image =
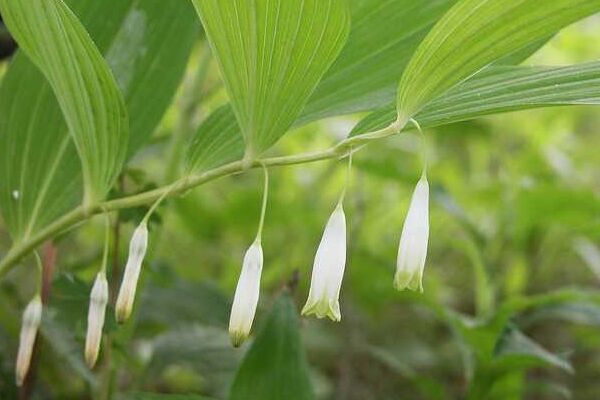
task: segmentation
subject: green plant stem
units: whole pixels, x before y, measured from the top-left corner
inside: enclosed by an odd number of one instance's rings
[[[96,214],[134,207],[154,202],[167,194],[169,196],[179,195],[205,183],[222,177],[237,174],[253,168],[272,167],[310,163],[324,160],[344,158],[352,152],[356,152],[370,141],[384,138],[400,132],[404,126],[404,123],[395,122],[389,127],[373,132],[348,138],[334,146],[324,150],[288,156],[273,157],[255,160],[247,164],[242,160],[236,161],[193,176],[187,176],[156,189],[125,197],[94,204],[86,208],[79,206],[56,220],[24,241],[15,245],[11,249],[0,262],[0,277],[7,273],[25,256],[46,240],[59,234],[90,218]]]
[[[267,167],[264,165],[262,165],[264,174],[264,185],[262,202],[260,218],[255,241],[260,243],[262,238],[262,233],[264,225],[267,203],[269,188],[269,175]]]

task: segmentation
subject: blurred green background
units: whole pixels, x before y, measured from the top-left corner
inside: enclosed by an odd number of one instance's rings
[[[425,131],[429,143],[431,198],[430,240],[423,295],[393,290],[392,284],[398,241],[411,193],[421,172],[417,135],[404,134],[370,145],[356,155],[345,207],[349,230],[349,254],[341,297],[342,322],[301,318],[300,332],[317,398],[350,400],[487,398],[494,399],[597,399],[600,392],[600,217],[600,112],[593,106],[535,110],[496,116]],[[101,260],[103,220],[99,217],[58,238],[55,244],[58,256],[48,311],[44,317],[32,399],[76,399],[101,398],[110,392],[118,399],[138,398],[135,393],[195,394],[217,399],[226,398],[237,370],[252,341],[239,349],[232,349],[227,334],[229,311],[244,252],[254,238],[262,193],[262,172],[249,170],[246,174],[214,181],[164,204],[150,226],[150,250],[143,269],[134,319],[120,328],[109,311],[99,368],[88,372],[82,358],[89,288]],[[253,331],[260,332],[278,295],[291,281],[296,310],[306,299],[314,254],[324,226],[345,181],[343,161],[271,169],[271,188],[263,238],[264,264],[261,298]],[[121,191],[132,192],[166,183],[176,176],[186,142],[202,119],[227,100],[216,66],[204,42],[199,41],[176,99],[151,143],[133,159],[121,181]],[[0,282],[0,399],[17,398],[13,374],[21,312],[34,290],[34,258],[29,258]],[[600,59],[600,18],[595,16],[563,30],[525,64],[559,65]],[[271,152],[275,154],[290,154],[323,148],[345,137],[362,114],[312,123],[287,135]],[[118,270],[124,265],[130,234],[146,210],[142,208],[120,212],[116,253],[111,254]],[[11,246],[6,230],[0,229],[0,255]]]

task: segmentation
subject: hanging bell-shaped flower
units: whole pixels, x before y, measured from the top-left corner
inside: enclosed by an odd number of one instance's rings
[[[429,186],[425,173],[417,184],[413,194],[400,239],[397,262],[397,267],[394,280],[394,287],[399,290],[408,289],[416,291],[423,291],[423,287],[422,282],[427,252],[429,231]]]
[[[42,313],[42,303],[39,295],[36,295],[30,302],[25,309],[22,319],[22,324],[20,333],[20,337],[16,367],[16,382],[17,386],[21,386],[28,372],[38,329],[41,321]]]
[[[346,262],[346,224],[345,215],[340,201],[329,219],[326,226],[314,260],[309,296],[302,311],[303,315],[315,314],[319,318],[328,317],[335,321],[341,321],[339,302],[339,295]]]
[[[91,291],[88,315],[88,319],[87,332],[85,346],[85,359],[89,368],[93,368],[98,357],[105,317],[105,312],[108,299],[108,284],[106,278],[105,272],[102,271],[98,273]]]
[[[129,254],[124,273],[116,304],[116,318],[119,323],[125,322],[131,314],[141,267],[147,249],[148,237],[148,231],[146,222],[142,222],[135,230],[130,243]]]
[[[230,317],[229,332],[233,345],[236,347],[240,346],[249,336],[256,310],[259,298],[260,282],[263,263],[263,253],[260,241],[256,240],[247,250],[244,256],[242,268],[236,289]]]

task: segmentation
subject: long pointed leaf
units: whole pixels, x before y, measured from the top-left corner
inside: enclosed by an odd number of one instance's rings
[[[59,107],[50,87],[43,76],[24,54],[16,54],[0,86],[0,208],[9,231],[16,242],[23,240],[78,204],[82,193],[81,174],[78,158]],[[71,0],[69,4],[85,26],[100,50],[105,54],[123,91],[130,114],[131,133],[128,154],[133,154],[150,136],[172,98],[181,78],[193,43],[197,36],[198,25],[191,4],[184,2],[166,3],[161,0],[123,0],[109,7],[92,0]]]
[[[401,78],[397,100],[399,119],[403,121],[415,116],[427,103],[436,98],[455,85],[471,76],[497,59],[546,37],[563,27],[594,13],[600,11],[600,0],[547,0],[543,2],[528,0],[461,0],[443,17],[429,33],[416,51]]]
[[[350,20],[346,0],[193,0],[219,64],[232,105],[246,142],[246,156],[252,158],[266,150],[284,134],[296,119],[318,82],[336,58],[344,44],[348,33]]]
[[[81,161],[84,184],[84,204],[90,204],[103,198],[114,181],[121,168],[125,155],[129,131],[127,113],[123,98],[110,69],[83,26],[77,18],[62,0],[0,0],[0,10],[10,31],[26,54],[40,69],[50,83],[64,116],[77,149]]]
[[[234,400],[258,399],[265,400],[278,400],[282,399],[305,400],[313,399],[314,395],[308,374],[308,367],[303,349],[301,345],[299,332],[300,322],[292,299],[288,293],[283,293],[276,301],[266,323],[246,355],[238,371],[232,387],[229,399]]]
[[[600,104],[600,62],[592,62],[564,67],[493,67],[458,85],[436,100],[428,104],[415,118],[422,127],[432,127],[467,120],[486,115],[519,110],[551,106],[589,104]],[[352,130],[352,136],[387,126],[398,117],[393,103],[388,106],[367,116]]]
[[[327,72],[315,90],[301,116],[299,121],[306,122],[329,116],[376,109],[382,107],[395,99],[398,83],[403,71],[417,47],[435,23],[457,0],[431,0],[425,1],[403,0],[386,1],[376,0],[351,0],[351,13],[352,23],[348,40],[339,57]]]

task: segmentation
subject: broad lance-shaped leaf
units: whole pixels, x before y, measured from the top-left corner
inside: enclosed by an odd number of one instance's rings
[[[454,4],[457,0],[430,0],[426,1],[404,0],[385,1],[379,0],[351,0],[351,30],[346,44],[339,56],[318,85],[299,119],[303,122],[307,122],[324,117],[377,109],[393,101],[396,95],[398,83],[403,71],[417,47],[438,19]]]
[[[129,132],[127,112],[123,98],[111,71],[82,24],[62,0],[0,0],[0,9],[7,27],[22,49],[48,79],[62,111],[81,160],[84,185],[84,205],[90,205],[104,197],[120,171],[124,160]]]
[[[496,60],[504,56],[550,35],[564,26],[600,11],[600,0],[547,0],[542,2],[530,0],[461,0],[448,11],[438,22],[419,46],[404,72],[400,81],[397,102],[399,120],[405,121],[417,114],[426,104]]]
[[[600,62],[592,62],[564,67],[495,67],[487,69],[453,88],[437,99],[431,102],[414,117],[422,127],[433,127],[476,118],[481,116],[512,111],[543,107],[565,105],[600,104]],[[394,121],[397,117],[395,106],[390,103],[388,106],[365,117],[352,131],[352,135],[356,135],[385,127]]]
[[[82,194],[81,171],[76,151],[54,95],[45,78],[23,53],[18,52],[12,61],[0,86],[0,208],[5,222],[15,242],[23,240],[78,204]],[[130,116],[130,132],[128,156],[133,154],[149,138],[170,102],[183,74],[188,57],[197,34],[198,24],[191,5],[187,2],[166,3],[161,0],[122,0],[109,7],[99,7],[96,0],[70,0],[68,4],[83,23],[99,49],[104,53],[123,92]]]
[[[487,69],[453,88],[436,100],[428,104],[415,118],[422,127],[433,127],[476,118],[482,116],[504,112],[551,106],[569,105],[600,104],[600,61],[563,67],[495,67]],[[214,112],[201,124],[188,149],[188,172],[203,171],[240,159],[243,153],[243,141],[231,107],[226,104]],[[359,122],[352,131],[352,136],[383,128],[392,123],[397,117],[396,107],[392,102],[385,107],[372,113]]]
[[[275,302],[272,310],[260,332],[243,360],[233,383],[229,400],[246,400],[250,399],[271,400],[291,399],[296,400],[311,400],[315,398],[309,377],[308,366],[300,338],[300,323],[294,303],[290,295],[284,291]]]
[[[204,171],[231,162],[242,159],[244,150],[244,141],[231,106],[227,104],[220,107],[208,116],[200,125],[195,135],[191,139],[186,156],[186,172],[191,173],[195,171]]]
[[[201,19],[214,54],[218,62],[232,106],[246,142],[246,158],[251,159],[265,151],[283,135],[297,118],[320,79],[334,61],[344,45],[349,30],[350,16],[346,0],[192,0]]]
[[[299,126],[324,117],[378,109],[396,100],[397,83],[416,48],[438,19],[454,4],[457,0],[432,0],[425,3],[403,0],[382,2],[378,0],[350,0],[352,25],[347,42],[339,56],[321,80],[294,125]],[[244,151],[244,143],[231,106],[227,105],[217,110],[201,124],[188,149],[187,160],[188,172],[203,171],[240,159]],[[496,61],[503,64],[517,64],[527,58],[550,38],[546,37]]]
[[[514,327],[508,327],[497,343],[493,361],[492,361],[496,372],[510,371],[519,368],[525,368],[537,366],[545,366],[558,368],[570,373],[574,373],[574,369],[568,361],[546,350],[542,346],[525,335]]]

